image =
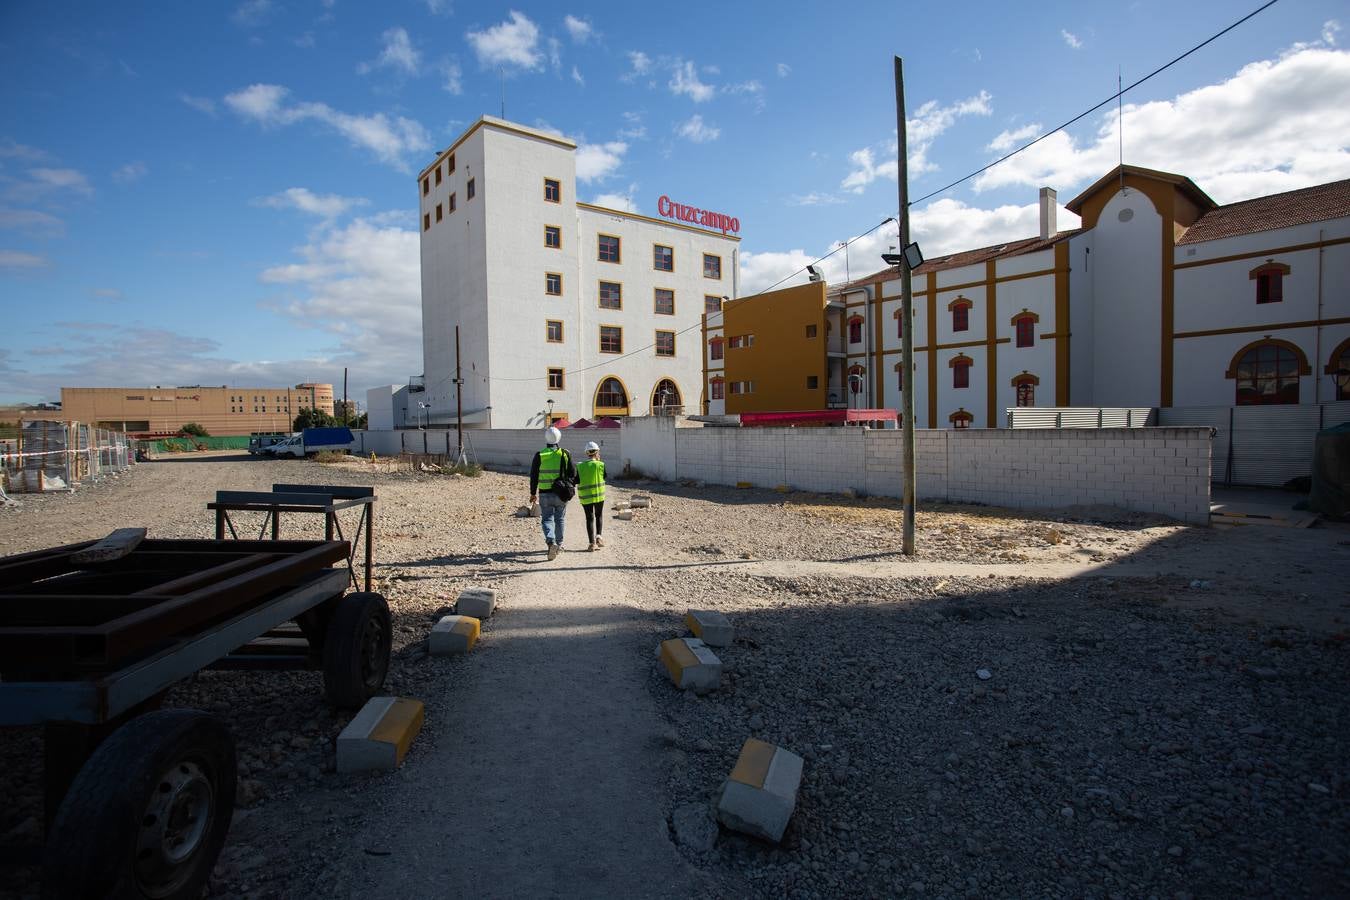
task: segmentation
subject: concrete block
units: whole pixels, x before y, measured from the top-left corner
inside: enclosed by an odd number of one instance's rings
[[[691,632],[706,644],[713,647],[725,647],[732,643],[734,635],[733,627],[724,615],[716,611],[696,610],[687,610],[684,622]]]
[[[617,512],[614,518],[621,521],[631,521],[634,517],[634,512],[630,509]]]
[[[630,497],[630,506],[635,509],[649,508],[653,505],[650,495],[640,494],[635,494]]]
[[[386,696],[371,698],[339,735],[336,742],[336,766],[339,773],[366,771],[389,771],[398,768],[423,724],[424,710],[421,701]]]
[[[433,628],[429,637],[428,648],[431,655],[451,655],[469,652],[480,637],[481,624],[479,619],[465,615],[448,615],[441,618]]]
[[[458,596],[455,607],[455,611],[458,615],[471,617],[482,620],[490,617],[495,610],[496,598],[496,590],[488,588],[472,587],[463,590]]]
[[[659,658],[674,684],[681,689],[691,689],[698,693],[704,693],[716,689],[720,683],[722,663],[700,638],[674,638],[662,642],[658,649]]]
[[[803,770],[803,759],[796,754],[751,737],[744,743],[735,767],[723,786],[718,803],[718,819],[727,828],[774,842],[780,841],[794,810]]]

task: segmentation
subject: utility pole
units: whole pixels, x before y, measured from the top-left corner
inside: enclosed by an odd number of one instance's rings
[[[348,424],[349,420],[348,409],[348,369],[344,366],[343,391],[343,403],[342,407],[343,411],[342,422],[344,426]]]
[[[462,378],[460,358],[460,330],[458,324],[455,328],[456,342],[456,375],[454,382],[456,389],[457,411],[457,446],[456,465],[464,465],[466,461],[464,454],[464,446],[462,430],[462,386],[464,382]]]
[[[898,152],[899,245],[902,250],[901,270],[902,294],[902,363],[903,369],[902,408],[903,480],[903,526],[902,553],[911,556],[915,554],[915,496],[916,492],[915,459],[912,311],[913,307],[911,268],[905,249],[910,245],[907,179],[907,141],[902,59],[896,55],[894,63],[897,124]]]

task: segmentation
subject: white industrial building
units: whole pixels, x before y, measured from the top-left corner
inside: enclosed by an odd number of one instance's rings
[[[1054,191],[1041,191],[1041,233],[1035,237],[928,260],[913,277],[916,423],[921,427],[1000,427],[1007,423],[1006,409],[1022,406],[1171,407],[1313,404],[1350,400],[1350,180],[1220,206],[1185,176],[1122,165],[1066,204],[1082,218],[1081,229],[1056,231]],[[900,283],[896,271],[886,270],[831,291],[828,321],[832,345],[828,383],[850,407],[901,407]]]
[[[424,379],[413,382],[407,401],[406,423],[453,424],[460,404],[466,426],[508,428],[538,426],[548,419],[640,415],[697,408],[702,393],[701,315],[737,292],[738,237],[723,232],[731,220],[708,212],[700,221],[716,223],[713,230],[577,202],[576,143],[559,136],[484,115],[419,175],[424,363]],[[462,396],[456,392],[456,329],[458,325]]]

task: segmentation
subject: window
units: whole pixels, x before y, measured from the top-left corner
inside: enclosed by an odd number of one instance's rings
[[[655,352],[657,356],[666,357],[673,357],[675,354],[675,332],[657,330],[655,336]]]
[[[678,386],[673,380],[664,377],[656,385],[653,391],[651,407],[655,410],[665,410],[678,411],[682,403],[681,396]]]
[[[705,313],[710,314],[715,314],[721,312],[722,302],[722,298],[715,295],[705,295]]]
[[[466,199],[470,200],[474,199],[476,192],[476,180],[472,178],[468,180],[466,187]]]
[[[673,259],[673,247],[657,244],[653,246],[653,266],[655,270],[669,272],[673,272],[674,268]]]
[[[903,339],[904,331],[904,322],[901,315],[902,311],[901,309],[897,309],[894,314],[897,324],[897,339]]]
[[[709,343],[709,356],[710,360],[722,360],[724,357],[724,349],[725,345],[723,339],[719,338],[712,338]]]
[[[1350,338],[1338,346],[1332,353],[1324,373],[1333,377],[1336,387],[1335,397],[1337,401],[1350,400]]]
[[[447,168],[448,172],[452,173],[456,170],[455,156],[452,152],[448,159],[448,163]]]
[[[431,225],[431,220],[430,213],[425,213],[423,219],[423,230],[426,231],[430,229]]]
[[[423,196],[429,195],[430,185],[430,181],[428,177],[424,177],[421,182],[422,186],[422,192]]]
[[[948,362],[953,371],[953,387],[959,389],[969,388],[969,370],[973,363],[972,359],[963,355],[959,355]]]
[[[1300,352],[1295,345],[1282,341],[1265,340],[1240,351],[1235,364],[1227,375],[1236,379],[1236,405],[1262,405],[1295,404],[1299,403],[1299,375],[1309,373]]]
[[[564,390],[565,378],[564,369],[559,367],[552,367],[547,369],[548,390]]]
[[[897,377],[897,390],[903,391],[904,387],[904,373],[903,362],[897,362],[894,367]]]
[[[949,421],[955,429],[968,429],[971,425],[973,421],[973,415],[962,408],[949,416]]]
[[[670,289],[656,288],[654,294],[654,313],[662,315],[674,315],[675,309],[674,291]]]
[[[454,213],[456,210],[456,193],[450,193],[448,200],[448,209],[449,213]]]
[[[805,326],[805,339],[813,339],[817,337],[818,328],[816,324],[810,324]]]
[[[815,375],[806,376],[806,388],[809,390],[815,390],[819,388],[819,376]]]
[[[849,319],[848,326],[849,342],[853,344],[862,343],[863,325],[863,320],[861,316],[855,315]]]
[[[600,353],[622,353],[622,328],[618,326],[611,326],[601,325],[599,329],[600,337]]]
[[[1016,336],[1016,348],[1030,347],[1034,345],[1034,330],[1035,320],[1029,316],[1022,316],[1015,320]]]
[[[1035,388],[1039,383],[1038,377],[1024,371],[1022,374],[1013,377],[1012,384],[1015,390],[1015,403],[1017,407],[1035,407]]]
[[[440,222],[443,218],[443,208],[442,204],[437,204],[435,208],[435,221]]]
[[[703,273],[705,278],[721,279],[721,257],[711,254],[703,254]]]
[[[738,335],[732,336],[728,339],[728,345],[730,349],[738,349],[744,346],[743,336]]]
[[[442,182],[442,171],[440,165],[438,164],[435,170],[434,177],[434,182],[438,187]]]
[[[560,296],[562,293],[562,275],[559,273],[546,273],[545,278],[545,291],[547,295]]]
[[[561,249],[561,230],[559,226],[555,226],[545,225],[544,230],[545,247],[553,249]]]
[[[625,409],[628,405],[626,391],[617,378],[607,377],[601,383],[597,391],[595,404],[596,408]]]
[[[715,400],[721,400],[725,399],[725,380],[719,377],[711,379],[710,384],[710,399]]]
[[[865,382],[864,378],[865,370],[861,365],[854,365],[849,368],[848,373],[848,382],[850,392],[856,395],[862,391]]]
[[[553,343],[563,343],[563,322],[558,320],[546,320],[546,341]]]
[[[559,203],[561,199],[561,188],[560,181],[554,179],[544,178],[544,199],[548,202]]]
[[[952,330],[956,332],[969,331],[969,305],[957,305],[952,310]]]
[[[598,261],[617,263],[621,262],[620,245],[620,238],[613,236],[600,234],[598,240]]]
[[[1256,302],[1259,304],[1283,302],[1283,277],[1291,272],[1290,266],[1268,259],[1266,263],[1250,271],[1248,277],[1256,282]]]
[[[754,392],[754,381],[734,381],[729,383],[729,392],[734,395],[749,394]]]
[[[599,284],[599,307],[606,309],[622,309],[622,288],[619,283],[602,281]]]

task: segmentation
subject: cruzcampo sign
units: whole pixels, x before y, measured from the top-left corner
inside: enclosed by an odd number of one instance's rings
[[[739,219],[719,213],[673,202],[668,196],[662,195],[658,201],[658,212],[660,216],[683,222],[719,230],[723,233],[737,233],[740,229]]]

